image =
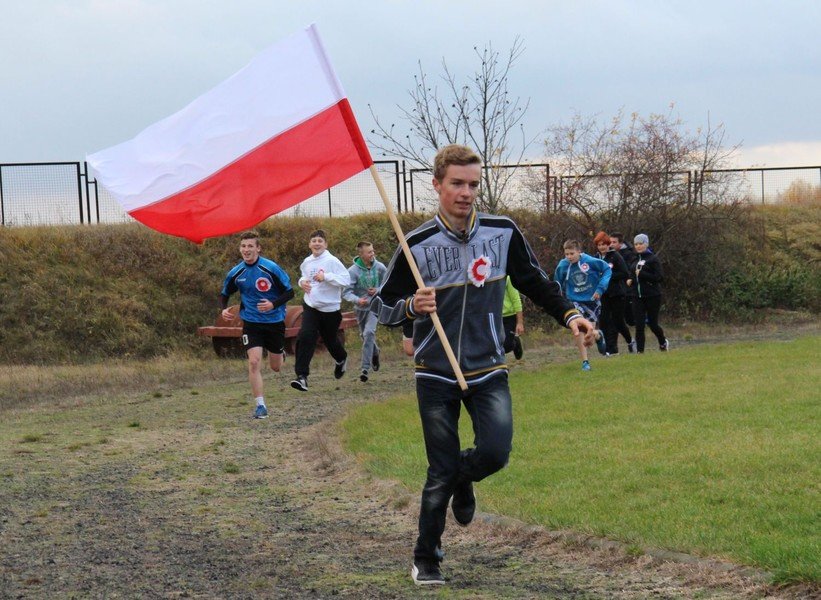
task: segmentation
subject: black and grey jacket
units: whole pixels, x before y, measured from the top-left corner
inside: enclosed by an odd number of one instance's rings
[[[474,212],[468,219],[469,227],[466,233],[456,232],[441,213],[406,236],[407,241],[426,287],[435,287],[437,312],[468,384],[476,384],[494,375],[507,371],[503,346],[504,334],[501,313],[507,274],[514,286],[564,326],[580,316],[573,304],[565,299],[558,284],[548,279],[520,230],[510,218]],[[408,320],[414,320],[414,339],[416,375],[456,384],[455,376],[430,318],[412,313],[411,300],[418,287],[400,246],[389,264],[385,281],[372,310],[379,312],[380,323],[395,327]]]
[[[661,264],[657,256],[647,249],[646,251],[636,256],[636,259],[630,267],[630,271],[635,281],[634,285],[637,294],[639,298],[662,296],[661,283],[664,277]],[[635,274],[638,268],[638,275]]]

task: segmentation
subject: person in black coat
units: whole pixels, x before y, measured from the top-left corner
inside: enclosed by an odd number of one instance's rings
[[[669,343],[658,321],[659,312],[662,296],[661,283],[663,279],[663,271],[658,257],[649,250],[649,237],[645,234],[638,234],[634,239],[634,246],[637,254],[637,258],[630,268],[631,279],[627,283],[635,288],[636,296],[634,303],[634,319],[636,326],[636,335],[637,353],[643,353],[645,345],[645,335],[644,330],[645,324],[649,327],[656,337],[661,351],[668,351]]]
[[[624,234],[620,232],[615,232],[610,234],[611,244],[611,249],[617,251],[623,259],[628,268],[637,261],[635,249],[628,243],[624,241]],[[626,286],[624,313],[624,317],[627,325],[631,326],[635,326],[633,315],[633,301],[635,297],[635,289],[631,286]],[[631,353],[635,351],[635,346],[628,346]]]
[[[627,343],[628,349],[631,353],[635,352],[635,343],[625,320],[626,281],[629,275],[628,268],[624,260],[618,251],[611,249],[611,239],[606,232],[601,231],[594,237],[594,244],[597,250],[596,257],[608,263],[611,268],[611,278],[607,289],[601,299],[601,309],[600,324],[604,332],[607,355],[618,354],[618,334],[621,333]]]

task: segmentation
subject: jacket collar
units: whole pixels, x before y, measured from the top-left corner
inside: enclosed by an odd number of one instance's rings
[[[450,223],[444,214],[440,211],[435,215],[435,220],[440,230],[450,237],[461,243],[466,242],[473,238],[478,230],[479,224],[479,218],[474,206],[467,218],[467,228],[465,232],[458,231],[455,226]]]

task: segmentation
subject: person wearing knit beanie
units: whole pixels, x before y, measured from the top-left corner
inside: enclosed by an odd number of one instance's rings
[[[633,304],[635,325],[636,329],[635,336],[637,353],[643,353],[645,344],[645,323],[656,337],[661,351],[668,351],[669,343],[658,321],[662,293],[661,286],[663,279],[663,271],[659,259],[649,248],[649,237],[645,234],[637,234],[634,239],[635,250],[637,254],[637,259],[630,269],[637,295],[636,300]]]

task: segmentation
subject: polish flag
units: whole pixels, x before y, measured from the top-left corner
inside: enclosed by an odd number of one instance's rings
[[[203,239],[238,232],[341,182],[374,164],[342,87],[328,59],[315,26],[310,26],[259,53],[247,66],[175,114],[149,127],[131,140],[86,157],[99,182],[117,199],[129,215],[153,229],[200,243]]]

